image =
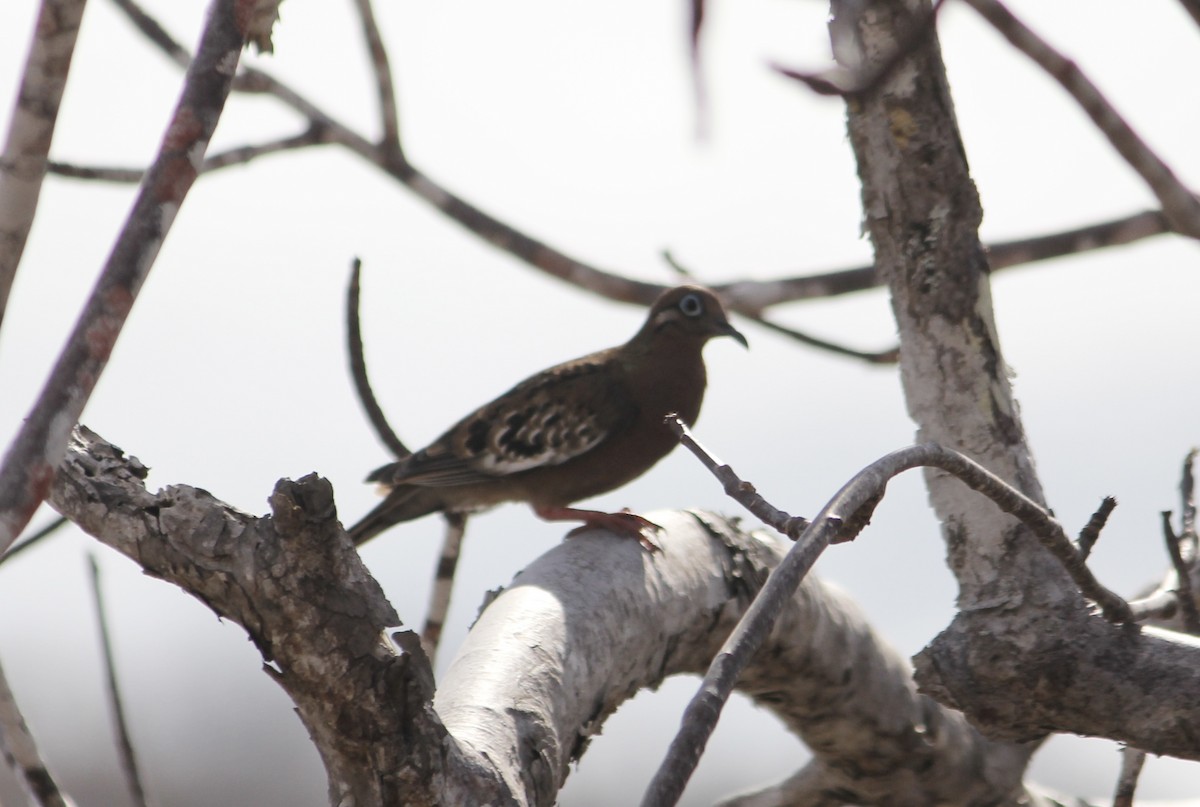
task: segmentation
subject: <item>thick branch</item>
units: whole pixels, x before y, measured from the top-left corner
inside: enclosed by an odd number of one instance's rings
[[[431,711],[432,671],[412,631],[395,632],[399,619],[338,524],[329,483],[312,475],[297,482],[281,480],[271,498],[273,516],[262,518],[242,514],[194,487],[173,486],[151,495],[141,482],[147,470],[140,463],[81,427],[59,472],[50,503],[89,533],[133,559],[150,574],[182,587],[223,617],[242,625],[263,655],[267,671],[292,697],[329,773],[331,802],[376,805],[471,803],[482,794],[485,802],[498,792],[484,777],[467,769],[455,745]]]

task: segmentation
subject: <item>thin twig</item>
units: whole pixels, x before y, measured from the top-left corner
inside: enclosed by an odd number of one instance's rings
[[[1108,496],[1103,499],[1101,504],[1080,532],[1077,544],[1080,555],[1084,561],[1088,558],[1106,523],[1108,518],[1117,505],[1116,497]]]
[[[681,418],[674,414],[668,414],[664,422],[680,440],[681,444],[695,455],[708,470],[722,483],[725,493],[735,500],[761,521],[793,541],[807,528],[810,522],[803,517],[793,516],[775,507],[758,493],[752,484],[741,479],[730,466],[722,462],[701,445]]]
[[[254,144],[236,147],[206,157],[198,173],[205,174],[224,168],[246,164],[260,157],[329,143],[320,125],[315,125],[300,134]],[[50,160],[47,167],[50,173],[70,178],[130,184],[140,182],[146,173],[140,169],[100,166],[84,166]]]
[[[0,552],[7,549],[24,528],[49,489],[57,462],[65,454],[70,434],[105,367],[132,306],[180,206],[197,175],[204,152],[220,117],[244,40],[236,14],[237,0],[212,0],[197,55],[188,70],[179,99],[156,158],[140,188],[132,208],[91,295],[35,404],[0,464]]]
[[[88,552],[89,577],[105,669],[106,686],[116,733],[117,747],[123,773],[134,804],[146,807],[148,803],[145,789],[140,775],[127,721],[116,673],[114,657],[102,591],[99,567],[94,553]]]
[[[929,442],[894,452],[864,468],[842,487],[798,537],[795,545],[780,563],[714,659],[699,688],[681,718],[681,727],[643,798],[642,807],[669,807],[676,803],[697,764],[737,678],[770,631],[785,599],[792,597],[796,588],[828,544],[843,534],[848,523],[861,520],[855,516],[879,500],[889,479],[916,467],[935,467],[952,474],[970,487],[991,499],[1001,510],[1018,518],[1057,558],[1085,597],[1095,602],[1109,622],[1129,624],[1133,619],[1128,603],[1096,581],[1060,525],[1048,511],[979,464],[957,452]],[[728,468],[705,453],[701,458],[710,471]]]
[[[390,426],[370,385],[365,363],[359,309],[361,260],[355,257],[352,264],[352,272],[346,300],[347,346],[352,376],[359,399],[377,435],[397,459],[402,459],[412,453]]]
[[[398,114],[390,61],[378,27],[370,0],[355,0],[375,76],[382,131],[381,146],[385,159],[394,165],[403,165],[405,161],[399,130]]]
[[[35,741],[16,702],[2,667],[0,667],[0,750],[9,766],[21,779],[33,804],[37,807],[73,807],[73,801],[61,791],[42,758]]]
[[[775,332],[807,345],[839,355],[860,359],[872,364],[892,365],[897,363],[899,358],[899,346],[882,351],[873,352],[860,350],[824,340],[804,333],[757,315],[746,315],[750,319]]]
[[[845,97],[860,95],[872,91],[888,78],[904,60],[927,42],[935,34],[937,17],[944,0],[936,0],[932,7],[917,19],[913,20],[897,41],[892,51],[882,58],[865,67],[855,70],[840,65],[820,72],[807,72],[785,67],[776,63],[770,63],[772,69],[784,76],[802,83],[818,94]]]
[[[898,347],[880,352],[870,352],[862,351],[815,337],[790,327],[766,319],[759,309],[751,312],[740,311],[743,315],[768,329],[788,337],[803,344],[840,355],[861,359],[873,364],[895,364],[898,359]],[[661,253],[664,260],[677,275],[689,282],[697,282],[695,274],[678,260],[670,250],[664,249]]]
[[[0,324],[4,317],[10,292],[36,212],[51,142],[86,0],[42,0],[13,108],[3,151],[0,155]]]
[[[0,558],[0,566],[14,557],[33,546],[36,546],[39,542],[53,534],[69,522],[67,518],[60,516],[32,534],[25,540],[15,544],[4,554]]]
[[[1197,456],[1198,450],[1193,448],[1186,454],[1181,475],[1180,490],[1182,507],[1180,540],[1189,544],[1194,557],[1197,551],[1196,511],[1194,465]]]
[[[191,60],[191,55],[186,48],[173,38],[159,23],[132,0],[111,0],[148,39],[162,51],[179,67],[185,70],[189,67]]]
[[[1088,115],[1121,156],[1143,179],[1158,199],[1176,232],[1200,239],[1200,199],[1184,185],[1172,170],[1138,135],[1076,64],[1058,52],[1032,30],[1025,25],[997,0],[965,0],[968,4],[997,29],[1010,43],[1040,66],[1068,92]]]
[[[703,53],[701,45],[701,38],[705,24],[707,0],[689,0],[689,47],[690,65],[695,113],[695,136],[700,140],[706,138],[708,131],[709,113],[707,85],[704,73]]]
[[[437,652],[450,605],[452,591],[468,516],[460,513],[444,513],[446,525],[424,626],[421,635],[421,644],[429,658],[431,664],[435,664]]]
[[[1161,515],[1165,542],[1176,574],[1176,591],[1185,632],[1195,635],[1200,635],[1200,615],[1191,588],[1190,564],[1184,559],[1180,544],[1180,539],[1173,529],[1170,521],[1171,511],[1163,511]]]
[[[1132,807],[1137,784],[1146,756],[1145,752],[1131,747],[1123,747],[1121,751],[1121,767],[1112,807]]]

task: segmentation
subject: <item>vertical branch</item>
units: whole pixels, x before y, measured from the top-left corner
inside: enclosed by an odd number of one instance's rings
[[[406,165],[399,133],[398,114],[390,61],[378,27],[370,0],[354,0],[361,20],[365,39],[370,54],[376,82],[382,131],[382,140],[381,145],[385,159],[391,165],[398,168]]]
[[[1145,752],[1130,747],[1126,747],[1121,750],[1122,763],[1112,807],[1133,807],[1136,787],[1146,756]]]
[[[446,524],[439,560],[427,610],[425,622],[421,635],[421,644],[432,664],[436,663],[436,657],[449,607],[467,519],[465,515],[458,513],[444,513]]]
[[[0,156],[0,325],[2,323],[12,285],[35,214],[42,183],[47,168],[48,154],[86,0],[43,0],[25,65],[3,152]]]
[[[138,807],[144,807],[148,804],[129,731],[117,678],[110,634],[102,593],[99,568],[94,553],[88,553],[89,577],[97,619],[101,647],[105,665],[106,684],[112,711],[120,761],[133,802]]]
[[[2,668],[0,668],[0,751],[11,768],[19,775],[26,787],[32,803],[38,807],[72,807],[73,803],[60,790],[40,756],[36,743],[19,709]]]
[[[48,492],[57,465],[65,452],[71,431],[99,379],[134,302],[174,218],[196,176],[226,100],[246,35],[241,24],[252,16],[243,7],[252,0],[212,0],[197,54],[186,75],[183,89],[157,156],[142,183],[134,204],[91,295],[35,404],[0,464],[0,552],[10,547]]]

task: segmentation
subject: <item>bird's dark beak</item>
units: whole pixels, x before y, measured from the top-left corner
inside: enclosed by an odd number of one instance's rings
[[[718,333],[722,335],[730,336],[738,342],[745,348],[749,349],[748,341],[744,335],[736,329],[726,320],[720,327]]]

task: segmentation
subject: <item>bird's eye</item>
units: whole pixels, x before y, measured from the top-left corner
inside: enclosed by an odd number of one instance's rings
[[[679,309],[685,316],[694,318],[701,315],[704,311],[704,303],[699,295],[694,293],[689,293],[680,299],[678,306]]]

